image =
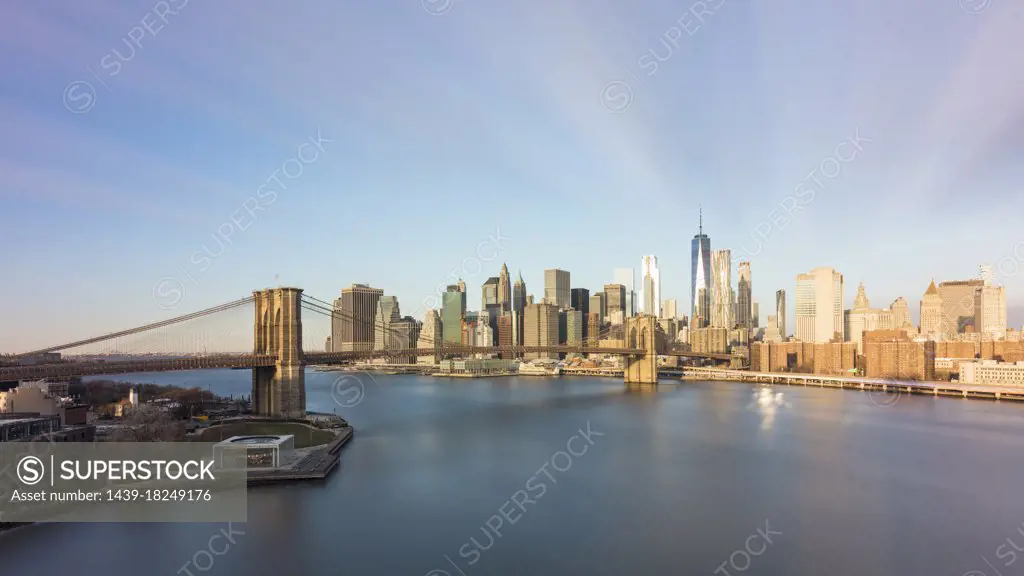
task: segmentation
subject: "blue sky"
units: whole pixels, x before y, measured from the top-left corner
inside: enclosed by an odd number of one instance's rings
[[[981,262],[1000,264],[1015,327],[1024,322],[1024,245],[1019,223],[1024,203],[1024,4],[1007,0],[881,0],[753,3],[730,0],[675,2],[414,0],[211,3],[197,0],[7,3],[0,11],[0,127],[0,234],[8,270],[1,285],[0,351],[19,351],[207,308],[277,283],[298,286],[327,301],[352,282],[368,282],[398,296],[403,312],[412,313],[497,230],[506,238],[497,257],[463,273],[475,305],[481,283],[506,261],[513,274],[520,268],[531,292],[542,294],[543,268],[568,268],[574,287],[600,288],[621,265],[638,268],[643,254],[659,256],[663,297],[689,300],[689,242],[695,232],[699,202],[713,247],[748,253],[763,321],[776,288],[792,291],[796,274],[824,264],[845,273],[848,303],[862,280],[875,306],[904,295],[914,311],[929,280],[971,278]],[[803,181],[800,211],[785,217],[777,210]],[[806,182],[810,172],[839,172],[822,183],[809,203]],[[839,144],[859,134],[864,145],[855,158]],[[268,199],[274,174],[288,187]]]

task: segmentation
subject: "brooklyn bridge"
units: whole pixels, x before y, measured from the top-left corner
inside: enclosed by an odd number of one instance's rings
[[[626,318],[621,339],[606,339],[610,334],[607,328],[597,337],[574,344],[539,346],[512,345],[496,346],[468,346],[430,339],[426,340],[427,347],[326,352],[304,349],[302,311],[333,319],[341,318],[354,322],[369,322],[363,318],[355,318],[324,301],[304,294],[301,288],[275,288],[256,291],[248,297],[203,310],[129,329],[24,353],[13,357],[15,365],[0,366],[0,382],[135,373],[205,369],[252,369],[252,411],[262,416],[296,418],[305,415],[305,369],[307,365],[336,365],[377,358],[406,359],[417,357],[449,358],[488,354],[516,357],[532,353],[562,353],[620,355],[624,360],[624,379],[627,384],[658,384],[657,355],[727,362],[732,358],[726,354],[705,354],[676,350],[666,345],[654,316],[642,315]],[[36,358],[44,354],[97,345],[163,329],[246,307],[254,307],[252,353],[189,353],[147,350],[146,355],[126,354],[113,359],[63,359],[58,362],[27,364],[18,360]]]

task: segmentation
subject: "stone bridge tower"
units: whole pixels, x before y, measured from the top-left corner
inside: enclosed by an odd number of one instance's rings
[[[254,368],[252,379],[252,402],[254,411],[258,416],[285,418],[304,418],[306,404],[304,374],[305,364],[302,346],[301,300],[302,288],[275,288],[253,292],[255,307],[254,340],[253,354],[277,356],[275,366]]]
[[[626,384],[656,384],[658,380],[657,359],[657,339],[656,318],[651,315],[644,314],[633,317],[626,318],[625,328],[626,346],[633,349],[640,349],[646,352],[643,356],[625,356],[624,379]]]

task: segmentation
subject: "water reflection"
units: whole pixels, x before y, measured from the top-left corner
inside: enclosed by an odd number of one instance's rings
[[[753,400],[748,407],[756,410],[761,416],[761,430],[767,430],[771,429],[775,421],[776,416],[780,408],[786,405],[783,392],[777,392],[770,386],[759,386],[753,390]]]

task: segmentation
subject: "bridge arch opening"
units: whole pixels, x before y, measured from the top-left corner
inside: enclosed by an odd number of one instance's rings
[[[637,345],[637,331],[635,327],[630,327],[627,345],[628,348],[636,349]]]
[[[279,353],[281,344],[279,334],[279,328],[282,322],[282,310],[280,306],[277,306],[274,318],[274,323],[271,332],[272,336],[271,345],[271,352],[275,354]]]
[[[267,354],[269,350],[269,337],[271,333],[268,325],[269,319],[269,311],[265,308],[262,312],[262,321],[258,327],[258,342],[255,344],[260,354]]]

